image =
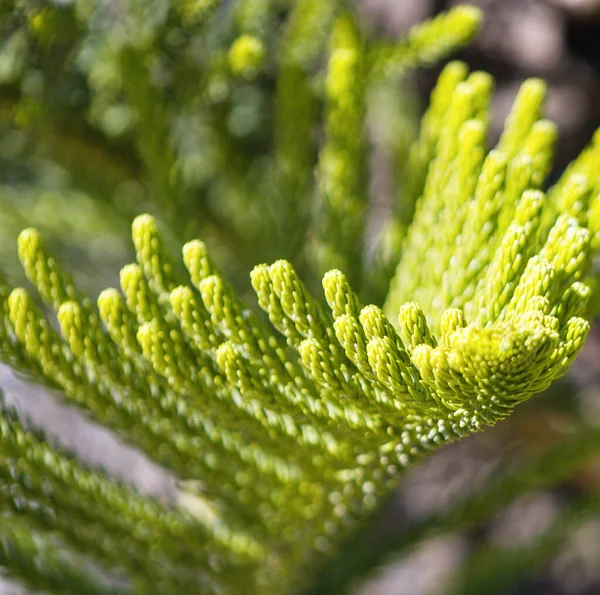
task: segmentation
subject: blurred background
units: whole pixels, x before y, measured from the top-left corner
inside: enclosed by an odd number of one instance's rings
[[[35,226],[93,299],[106,286],[118,286],[118,270],[133,258],[128,229],[135,214],[151,212],[157,216],[175,255],[184,241],[201,236],[236,287],[253,303],[247,276],[253,264],[288,257],[315,288],[321,271],[311,268],[310,194],[315,138],[305,133],[319,108],[313,104],[324,83],[318,74],[306,82],[296,69],[318,61],[319,28],[312,30],[310,40],[281,45],[281,59],[255,48],[238,60],[226,44],[242,32],[269,41],[278,28],[284,7],[265,16],[260,2],[223,2],[234,17],[213,17],[206,36],[193,33],[209,2],[183,2],[175,25],[167,13],[168,2],[130,3],[115,0],[99,3],[0,2],[0,265],[14,285],[26,283],[16,255],[16,237],[23,227]],[[600,326],[596,325],[568,376],[492,429],[440,451],[407,474],[364,542],[370,550],[390,539],[398,552],[381,558],[385,565],[355,586],[356,595],[428,595],[454,593],[561,595],[600,594],[600,511],[600,429]],[[520,83],[532,75],[548,81],[546,116],[558,124],[560,134],[553,180],[580,151],[600,125],[600,0],[482,0],[470,2],[484,10],[484,26],[473,44],[458,55],[473,69],[488,70],[496,79],[490,142],[495,142]],[[380,304],[393,266],[391,255],[398,241],[388,224],[402,162],[440,68],[430,68],[402,78],[372,96],[368,121],[371,151],[367,251],[374,273],[362,279],[361,294]],[[60,403],[60,398],[0,365],[0,384],[7,400],[84,459],[147,492],[169,500],[178,497],[173,478],[107,432]],[[401,38],[414,24],[456,4],[437,0],[363,0],[359,7],[361,24],[376,35]],[[536,472],[556,464],[556,482],[536,481]],[[0,584],[1,594],[22,593],[8,581]],[[407,192],[405,217],[410,217],[412,199]],[[306,167],[289,171],[286,163],[304,163]],[[275,63],[286,72],[276,82]],[[566,440],[572,450],[552,449]]]

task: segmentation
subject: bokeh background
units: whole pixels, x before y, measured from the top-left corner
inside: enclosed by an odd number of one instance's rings
[[[266,240],[252,236],[252,219],[263,215],[264,205],[233,188],[211,183],[220,158],[206,151],[214,132],[206,122],[191,117],[192,110],[176,114],[183,190],[163,171],[155,171],[154,187],[181,192],[182,216],[170,212],[164,196],[148,198],[148,188],[139,174],[140,162],[151,163],[153,146],[160,142],[161,115],[148,106],[145,115],[157,123],[154,134],[142,139],[142,146],[131,146],[137,116],[122,98],[129,92],[115,85],[111,45],[92,37],[77,59],[94,61],[92,77],[78,82],[76,71],[65,67],[78,28],[66,17],[59,27],[65,39],[52,39],[52,26],[31,16],[43,13],[43,4],[34,2],[15,10],[12,2],[0,8],[0,264],[14,283],[24,283],[16,254],[16,236],[23,227],[37,226],[55,252],[74,270],[77,281],[95,297],[102,288],[118,284],[118,269],[133,258],[127,230],[134,215],[149,210],[161,214],[168,239],[175,251],[179,241],[202,235],[227,273],[242,290],[249,284],[244,280],[253,263],[288,256],[303,261],[297,245],[285,244],[286,228],[277,230]],[[556,444],[588,428],[600,428],[600,326],[595,325],[584,349],[569,374],[548,393],[533,399],[496,427],[440,451],[409,472],[365,540],[375,543],[390,535],[398,535],[399,555],[390,555],[383,568],[356,585],[355,595],[429,595],[449,593],[579,595],[600,593],[600,516],[577,510],[582,497],[600,494],[600,448],[552,487],[528,491],[465,531],[434,522],[478,490],[495,484]],[[484,25],[475,42],[459,55],[474,69],[483,68],[496,78],[490,142],[498,136],[520,82],[533,75],[549,82],[546,116],[558,123],[560,135],[554,178],[588,141],[600,122],[600,1],[590,0],[482,0],[473,2],[485,11]],[[59,397],[0,366],[0,383],[6,398],[61,443],[74,449],[80,457],[146,492],[171,501],[178,496],[174,478],[111,434],[60,403]],[[218,59],[211,65],[212,79],[201,81],[222,115],[223,136],[234,147],[222,149],[242,161],[261,151],[261,139],[274,121],[265,98],[269,90],[248,83],[230,84],[220,73]],[[390,106],[373,109],[369,124],[373,142],[370,232],[375,238],[386,221],[395,161],[386,138]],[[432,0],[363,0],[359,10],[365,25],[387,36],[403,36],[414,23],[456,4]],[[440,70],[434,67],[405,79],[393,97],[403,99],[404,110],[400,125],[412,129]],[[178,68],[207,66],[168,59],[168,53],[188,48],[188,38],[168,41],[163,62],[146,65],[168,93]],[[97,22],[119,20],[121,2],[106,1],[105,14],[96,16]],[[494,580],[482,588],[471,567],[484,568]],[[22,593],[16,584],[0,582],[1,594]],[[185,99],[196,82],[190,74],[181,91]],[[216,47],[223,32],[215,31],[212,38],[202,42]],[[35,44],[23,32],[23,28],[40,32]],[[418,541],[408,536],[429,523]],[[243,184],[253,186],[252,172]],[[233,227],[223,224],[236,217]]]

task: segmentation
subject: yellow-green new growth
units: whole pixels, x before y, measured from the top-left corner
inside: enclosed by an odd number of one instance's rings
[[[59,262],[48,254],[37,231],[25,230],[19,239],[19,254],[28,277],[59,321],[59,335],[24,288],[12,289],[0,278],[0,359],[27,370],[63,392],[65,400],[76,404],[187,482],[201,481],[197,496],[211,499],[211,514],[194,518],[138,496],[77,465],[22,429],[8,413],[0,417],[2,447],[17,459],[21,443],[27,446],[16,497],[0,494],[15,509],[17,497],[32,498],[49,507],[51,497],[71,522],[58,515],[48,527],[41,512],[27,509],[38,531],[57,530],[69,548],[82,547],[107,566],[126,559],[127,572],[146,576],[136,593],[163,593],[203,587],[207,578],[223,592],[236,593],[242,584],[264,589],[287,582],[317,552],[330,552],[393,485],[403,468],[429,450],[497,422],[564,373],[582,346],[590,326],[584,316],[590,293],[586,280],[600,234],[600,145],[597,139],[547,193],[541,189],[550,166],[555,127],[540,118],[544,89],[538,80],[524,84],[498,145],[489,152],[485,144],[491,78],[454,63],[443,72],[411,155],[426,165],[423,189],[385,305],[363,304],[342,270],[330,270],[323,278],[324,299],[312,295],[289,261],[257,265],[250,282],[272,326],[268,326],[240,300],[199,239],[187,243],[181,252],[190,280],[178,279],[153,217],[142,215],[132,223],[136,261],[121,269],[121,288],[102,291],[96,306],[78,290]],[[324,167],[330,158],[347,168],[356,163],[360,152],[349,135],[362,120],[362,72],[352,23],[343,18],[337,23],[329,69],[327,140],[319,164],[320,184],[332,213],[359,188],[355,173]],[[100,524],[105,540],[95,540],[85,516]],[[48,475],[52,496],[29,477]],[[9,476],[12,462],[3,462],[0,473]],[[152,531],[136,535],[147,522]],[[155,562],[164,553],[167,565]]]
[[[239,37],[232,45],[228,54],[228,58],[231,70],[235,75],[250,79],[256,75],[264,60],[265,54],[265,49],[263,43],[259,38],[246,34]]]

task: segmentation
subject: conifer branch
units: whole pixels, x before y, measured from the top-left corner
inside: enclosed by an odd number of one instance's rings
[[[414,26],[400,43],[379,43],[371,49],[369,57],[370,61],[370,75],[375,78],[397,74],[405,69],[421,65],[433,64],[468,43],[478,30],[482,16],[479,10],[473,6],[461,5],[432,19],[425,21]]]
[[[365,143],[366,81],[365,53],[361,36],[351,16],[346,14],[338,18],[333,28],[326,84],[327,117],[326,124],[326,139],[319,156],[318,171],[319,186],[322,196],[321,215],[319,219],[317,258],[320,262],[321,273],[334,268],[355,272],[356,277],[350,280],[355,284],[361,273],[362,238],[367,206],[366,171],[367,165],[364,161]],[[353,267],[348,266],[350,262],[356,263]]]
[[[64,547],[45,536],[32,534],[31,527],[14,516],[5,515],[0,521],[0,564],[7,569],[11,576],[29,588],[53,595],[80,595],[84,593],[91,595],[129,595],[132,591],[126,587],[115,587],[95,574],[90,565],[81,567],[81,560],[77,560],[71,555],[65,555]]]
[[[559,442],[511,471],[492,478],[469,494],[453,503],[448,510],[432,512],[400,532],[373,536],[378,531],[377,527],[367,526],[351,539],[342,550],[344,563],[338,566],[329,566],[315,582],[316,586],[312,593],[326,592],[331,594],[344,593],[357,577],[364,578],[395,558],[399,558],[427,540],[454,532],[464,532],[483,524],[506,506],[520,497],[533,491],[552,487],[576,475],[582,466],[594,460],[600,450],[599,429],[590,427],[578,427],[575,435]]]
[[[61,391],[64,398],[175,473],[184,492],[178,508],[161,504],[78,464],[72,457],[23,425],[10,410],[0,414],[0,500],[48,543],[39,580],[53,580],[56,568],[65,566],[65,582],[78,584],[67,561],[55,557],[50,536],[105,568],[125,571],[134,593],[278,591],[304,588],[303,570],[331,557],[382,501],[406,467],[442,445],[492,425],[565,373],[582,346],[590,327],[585,317],[591,294],[592,261],[600,245],[600,135],[547,193],[544,189],[556,139],[555,125],[541,118],[545,89],[540,80],[527,81],[520,91],[497,146],[489,151],[486,142],[493,79],[453,62],[443,71],[408,158],[414,176],[407,188],[415,207],[384,306],[364,303],[363,232],[367,203],[364,129],[368,91],[383,78],[441,56],[467,42],[477,27],[479,12],[462,6],[414,29],[404,41],[365,48],[365,35],[335,1],[295,3],[282,39],[274,94],[276,128],[263,182],[280,237],[306,238],[312,214],[297,201],[308,194],[315,158],[323,218],[314,226],[315,268],[323,268],[323,297],[287,259],[254,267],[249,280],[270,325],[248,307],[201,240],[192,240],[182,247],[183,270],[171,258],[156,221],[149,215],[137,216],[131,228],[136,261],[121,268],[120,289],[106,288],[95,303],[80,290],[34,229],[22,231],[17,246],[24,271],[43,301],[43,310],[25,288],[13,288],[0,276],[0,360]],[[156,193],[181,205],[188,192],[177,155],[170,107],[150,79],[149,63],[142,61],[171,19],[202,29],[218,3],[185,2],[162,12],[132,40],[117,46],[122,90],[142,117],[136,140]],[[249,0],[223,51],[210,55],[198,97],[215,108],[208,126],[225,135],[225,99],[205,96],[213,76],[244,84],[269,72],[261,23],[274,7]],[[319,54],[329,36],[323,145],[317,153],[314,132],[319,96],[313,80]],[[243,158],[224,186],[240,193],[248,179]],[[35,547],[18,532],[1,529],[16,551],[33,554]],[[25,563],[0,550],[16,573],[25,573]]]

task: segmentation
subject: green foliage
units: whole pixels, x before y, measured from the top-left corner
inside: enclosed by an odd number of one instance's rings
[[[440,59],[469,40],[480,20],[476,10],[462,7],[419,26],[405,40],[390,42],[362,29],[350,34],[355,19],[339,1],[238,0],[226,6],[216,1],[160,1],[147,5],[125,1],[112,13],[101,4],[80,0],[71,5],[45,4],[32,0],[5,4],[0,57],[0,123],[3,132],[0,150],[1,249],[12,251],[11,239],[24,227],[35,224],[60,251],[76,255],[78,269],[113,267],[130,256],[126,245],[118,239],[135,215],[148,210],[159,216],[170,243],[200,236],[219,250],[237,285],[255,263],[285,257],[299,263],[301,270],[316,279],[332,266],[343,267],[353,283],[360,280],[361,241],[367,208],[366,160],[359,160],[368,142],[365,120],[369,89],[410,67]],[[336,229],[345,207],[356,219]],[[65,234],[65,219],[73,218],[74,234]],[[345,191],[352,192],[351,206],[343,207]],[[98,291],[103,285],[93,277],[88,282]],[[337,46],[327,67],[328,46]],[[355,96],[347,106],[342,97]],[[325,140],[320,142],[320,130],[324,126]],[[346,168],[361,165],[355,174]],[[379,294],[388,281],[385,273]],[[320,172],[315,185],[314,167]]]
[[[556,139],[555,125],[541,118],[545,86],[537,79],[524,83],[496,148],[486,146],[492,78],[454,61],[443,70],[416,138],[407,145],[403,200],[416,209],[397,229],[403,247],[392,255],[395,271],[383,307],[362,302],[370,278],[386,278],[389,262],[367,262],[365,223],[369,211],[367,119],[370,95],[412,66],[434,62],[472,37],[480,16],[465,6],[415,28],[399,43],[371,39],[336,2],[239,1],[226,16],[215,1],[126,5],[126,18],[110,25],[99,4],[76,2],[74,7],[36,7],[13,27],[44,67],[47,48],[75,51],[80,69],[60,71],[87,80],[86,125],[123,148],[123,159],[97,160],[107,179],[99,187],[81,172],[76,184],[115,211],[121,207],[108,197],[135,172],[162,218],[164,235],[152,215],[137,215],[131,228],[136,261],[121,268],[120,289],[104,289],[94,304],[32,227],[19,233],[18,253],[24,272],[42,300],[0,278],[0,360],[48,386],[180,478],[188,504],[169,507],[81,465],[27,426],[5,405],[0,416],[0,497],[7,514],[0,524],[0,562],[30,587],[53,593],[183,593],[298,592],[311,588],[316,567],[324,567],[322,592],[344,591],[347,576],[331,583],[326,565],[394,488],[403,470],[434,449],[495,423],[564,374],[586,340],[590,266],[600,242],[600,136],[550,189],[543,191]],[[52,91],[43,84],[36,109],[28,111],[23,82],[17,75],[21,123],[38,122],[51,147],[61,146],[54,159],[69,161],[71,133],[80,141],[81,130],[49,131],[65,114],[52,113]],[[236,275],[248,263],[238,247],[256,242],[262,260],[290,259],[256,266],[249,277],[258,302],[270,322],[245,304]],[[262,109],[245,107],[241,95],[264,97],[270,84],[275,130],[265,141]],[[173,242],[197,230],[191,212],[201,213],[207,244],[194,238],[182,247],[183,266],[170,257]],[[188,68],[198,77],[175,85],[166,74]],[[44,186],[27,160],[27,187]],[[274,37],[271,23],[286,14],[282,37]],[[177,130],[194,121],[202,140]],[[322,273],[324,302],[309,282]],[[313,129],[323,113],[323,139],[317,145]],[[140,209],[134,200],[114,220]],[[9,213],[19,210],[10,199],[1,207]],[[233,266],[223,245],[239,254]],[[327,46],[325,73],[317,62]],[[85,138],[86,153],[81,162],[95,158]]]
[[[562,440],[518,467],[489,480],[472,493],[462,495],[450,508],[430,513],[403,531],[389,533],[372,538],[372,528],[366,527],[346,545],[343,551],[343,563],[331,565],[320,576],[316,587],[311,593],[342,593],[353,580],[384,564],[389,560],[407,553],[429,539],[448,534],[466,532],[479,527],[508,505],[522,496],[554,486],[576,475],[587,464],[594,461],[600,450],[600,434],[597,428],[579,424],[573,437]],[[511,585],[521,576],[535,572],[558,547],[569,531],[577,525],[579,512],[583,512],[579,520],[597,514],[597,501],[593,492],[591,497],[582,498],[556,522],[558,541],[549,535],[549,542],[544,536],[540,541],[533,539],[527,547],[514,551],[507,548],[490,547],[466,560],[465,568],[460,569],[452,587],[458,592],[479,592],[483,590],[499,592]],[[485,568],[478,567],[481,560],[490,560]],[[515,565],[508,569],[507,559]],[[522,563],[518,559],[525,552]]]

